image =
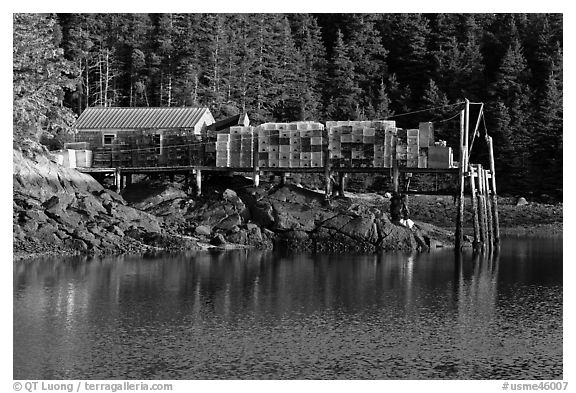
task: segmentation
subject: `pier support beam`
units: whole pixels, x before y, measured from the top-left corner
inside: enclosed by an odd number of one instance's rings
[[[121,172],[119,168],[116,168],[114,174],[114,179],[115,179],[114,183],[116,188],[116,192],[119,193],[121,192],[122,184],[122,179]]]
[[[500,239],[498,208],[497,192],[496,188],[495,165],[493,149],[493,142],[492,137],[488,136],[487,139],[489,158],[490,169],[491,177],[490,181],[491,189],[491,202],[493,214],[494,238],[495,243],[499,243]]]
[[[486,193],[486,199],[485,201],[486,205],[487,227],[488,237],[488,241],[491,248],[494,244],[493,225],[492,209],[490,197],[491,197],[490,193],[489,180],[488,178],[490,174],[488,170],[484,170],[484,182],[485,182],[484,186]]]
[[[479,247],[481,243],[480,240],[480,233],[478,211],[478,207],[476,185],[476,180],[478,176],[476,169],[472,167],[470,172],[470,176],[471,198],[473,217],[474,235],[474,239],[473,246],[475,249]]]
[[[200,169],[196,169],[195,178],[196,176],[196,196],[200,196],[202,193],[202,176],[201,171]]]
[[[339,179],[338,188],[337,193],[338,191],[339,196],[344,197],[345,195],[345,183],[347,178],[347,174],[343,172],[339,172],[338,179]]]
[[[331,196],[332,187],[331,170],[331,161],[329,157],[330,155],[330,150],[329,148],[324,151],[324,166],[325,188],[325,199],[329,199]],[[328,133],[324,132],[326,138],[327,138],[327,134]]]
[[[458,186],[459,189],[457,201],[458,205],[456,221],[456,227],[455,240],[456,250],[459,251],[463,244],[464,235],[463,234],[464,199],[465,174],[468,169],[467,166],[467,150],[466,133],[465,129],[468,124],[468,114],[469,104],[467,100],[465,110],[461,112],[460,145],[460,162]]]
[[[397,159],[393,158],[392,173],[393,189],[396,192],[400,191],[399,190],[399,172]]]
[[[481,243],[485,244],[488,242],[487,227],[486,207],[485,196],[485,191],[484,187],[485,183],[484,178],[484,172],[481,164],[477,164],[477,169],[479,181],[479,198],[478,202],[479,208],[480,234]]]

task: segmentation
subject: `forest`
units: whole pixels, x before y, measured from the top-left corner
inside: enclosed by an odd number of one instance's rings
[[[485,119],[479,128],[494,138],[499,188],[504,193],[562,198],[563,38],[563,14],[13,14],[13,138],[15,148],[28,138],[54,147],[71,137],[74,120],[85,108],[93,106],[208,106],[216,119],[246,111],[254,125],[270,121],[392,119],[401,127],[416,128],[419,121],[435,121],[438,137],[457,147],[459,135],[459,113],[463,99],[484,103]],[[476,161],[482,162],[485,153],[479,148]]]

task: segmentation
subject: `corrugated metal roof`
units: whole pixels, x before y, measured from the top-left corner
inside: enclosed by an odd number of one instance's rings
[[[76,124],[76,129],[152,129],[175,128],[193,128],[208,110],[207,108],[180,107],[158,107],[154,108],[146,107],[96,107],[92,108],[87,108],[79,117]]]

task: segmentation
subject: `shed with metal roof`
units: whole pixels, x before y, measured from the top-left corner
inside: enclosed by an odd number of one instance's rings
[[[211,125],[215,123],[215,119],[208,108],[188,107],[92,107],[85,110],[77,120],[76,125],[77,134],[76,141],[89,142],[92,148],[105,146],[120,142],[136,134],[156,135],[158,140],[162,141],[164,134],[176,132],[180,134],[201,135]]]

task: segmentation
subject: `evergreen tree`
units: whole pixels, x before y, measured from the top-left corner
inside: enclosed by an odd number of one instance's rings
[[[386,47],[390,51],[388,55],[388,67],[390,73],[395,73],[400,84],[409,87],[405,92],[410,91],[412,100],[409,105],[419,106],[422,95],[430,76],[430,66],[429,53],[427,48],[430,31],[427,19],[420,14],[388,14],[383,17],[383,21],[380,25],[381,34]]]
[[[360,14],[358,15],[352,15],[349,27],[351,31],[348,44],[349,50],[349,56],[354,65],[354,78],[358,86],[362,91],[360,106],[364,108],[372,107],[376,102],[378,98],[378,90],[379,82],[387,75],[385,62],[388,51],[382,46],[382,40],[379,33],[375,28],[375,24],[378,16],[366,14]]]
[[[386,119],[393,115],[394,113],[391,108],[391,101],[388,95],[386,86],[383,79],[380,84],[380,88],[378,94],[377,106],[374,113],[373,118],[378,119]]]
[[[74,78],[76,71],[72,63],[63,57],[64,50],[59,47],[61,35],[54,16],[37,14],[14,14],[13,19],[13,141],[17,145],[26,138],[38,141],[43,131],[51,135],[69,131],[73,120],[72,110],[63,106],[64,93],[66,89],[73,89],[77,86]]]
[[[332,63],[331,76],[330,101],[327,112],[329,118],[335,120],[353,120],[358,118],[360,113],[359,106],[360,95],[361,91],[355,82],[352,76],[353,74],[354,66],[348,55],[348,48],[344,42],[342,33],[339,31],[337,35]]]
[[[326,51],[323,44],[320,30],[315,17],[307,14],[294,16],[294,38],[299,54],[301,61],[298,63],[300,67],[300,78],[297,89],[298,89],[297,96],[299,100],[300,111],[299,120],[311,120],[321,118],[323,109],[322,100],[323,87],[326,83]]]

